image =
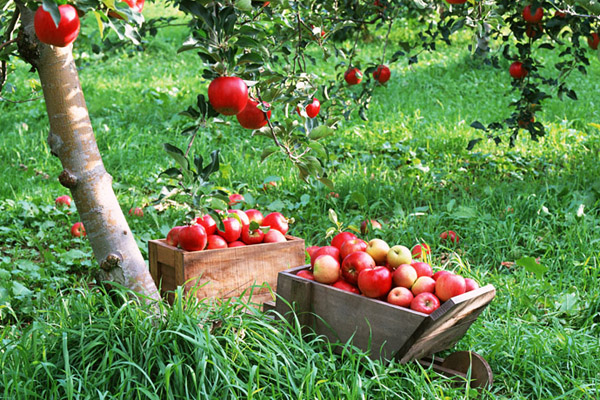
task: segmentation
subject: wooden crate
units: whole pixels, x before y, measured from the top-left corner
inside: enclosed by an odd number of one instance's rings
[[[310,267],[306,265],[279,272],[275,309],[282,315],[286,315],[290,310],[289,305],[293,304],[301,324],[311,328],[318,334],[324,335],[333,343],[345,343],[352,338],[353,345],[365,351],[370,349],[370,357],[374,359],[390,360],[394,358],[403,363],[428,356],[434,353],[451,348],[463,337],[469,327],[495,296],[495,289],[491,284],[452,298],[442,304],[440,308],[429,315],[345,291],[296,276],[297,271]]]
[[[225,298],[238,296],[252,287],[252,301],[258,303],[273,299],[270,289],[263,284],[268,284],[273,291],[277,288],[277,278],[279,271],[305,264],[305,247],[304,240],[293,236],[286,236],[288,242],[258,244],[240,247],[189,252],[167,245],[164,240],[150,240],[148,244],[150,269],[152,277],[163,293],[168,292],[168,301],[173,302],[173,291],[179,286],[184,286],[187,294],[192,287],[197,298]]]

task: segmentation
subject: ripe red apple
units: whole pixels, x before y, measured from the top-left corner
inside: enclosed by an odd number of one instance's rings
[[[361,251],[357,251],[346,256],[343,260],[341,266],[341,273],[343,278],[348,282],[355,285],[358,283],[358,278],[361,272],[366,269],[373,268],[377,265],[371,256],[365,252]]]
[[[478,283],[474,280],[470,278],[465,278],[465,292],[468,292],[479,288],[480,287]]]
[[[179,235],[180,231],[185,227],[183,226],[174,226],[168,233],[166,239],[166,244],[174,247],[178,247],[179,243]]]
[[[435,290],[436,282],[433,278],[426,276],[420,276],[415,282],[411,288],[412,293],[416,296],[421,293],[428,292],[433,293]]]
[[[358,251],[365,251],[368,243],[361,239],[351,239],[344,242],[341,247],[340,252],[340,259],[343,260],[347,256],[352,253]]]
[[[207,241],[207,237],[205,229],[201,225],[197,224],[185,226],[179,232],[178,238],[179,240],[179,245],[183,250],[190,251],[198,251],[202,250],[206,247]]]
[[[121,0],[123,1],[132,9],[139,13],[141,13],[143,9],[145,1],[146,0]],[[112,17],[119,19],[124,19],[121,15],[116,12],[111,10],[108,14],[111,18]]]
[[[243,195],[235,193],[228,196],[229,202],[229,206],[233,206],[234,205],[242,202],[245,200],[243,196]]]
[[[363,75],[361,71],[357,68],[350,68],[345,72],[344,77],[345,81],[350,85],[354,85],[358,84],[362,81]]]
[[[207,235],[207,245],[206,249],[220,249],[227,248],[228,244],[226,240],[220,236],[215,234],[211,235]]]
[[[364,236],[366,234],[370,231],[371,227],[373,230],[378,229],[382,229],[382,225],[377,221],[372,219],[370,220],[363,220],[361,223],[360,228],[361,232]]]
[[[34,16],[34,27],[36,35],[41,42],[59,47],[65,47],[74,42],[79,34],[80,28],[80,22],[76,8],[68,4],[58,6],[61,18],[58,26],[56,26],[49,12],[45,11],[42,5],[39,6]]]
[[[436,281],[443,275],[447,274],[452,273],[452,272],[445,270],[440,270],[436,272],[432,276],[435,281]]]
[[[265,235],[260,229],[250,230],[250,225],[244,225],[242,228],[241,239],[245,244],[249,245],[262,243],[264,239]]]
[[[452,4],[462,4],[466,3],[467,0],[446,0],[447,3]]]
[[[451,242],[458,243],[460,239],[460,237],[454,231],[450,230],[443,232],[440,235],[440,239],[444,241],[446,240],[450,240]]]
[[[430,314],[434,311],[440,307],[440,301],[433,293],[427,292],[423,292],[416,296],[415,296],[410,305],[410,307],[412,310],[426,314]]]
[[[312,272],[306,269],[304,270],[300,270],[296,275],[303,278],[314,281],[315,280],[314,276]]]
[[[367,246],[366,251],[375,261],[377,265],[384,265],[387,260],[387,255],[390,250],[389,245],[385,241],[381,239],[376,238],[369,241]]]
[[[525,6],[522,12],[523,19],[527,22],[534,24],[538,23],[542,20],[544,13],[544,9],[540,7],[536,7],[538,8],[532,10],[532,6],[530,5],[526,5],[528,6]],[[533,15],[532,11],[534,11]]]
[[[340,252],[338,248],[333,246],[324,246],[322,247],[321,247],[311,255],[311,265],[313,265],[315,260],[318,256],[327,254],[332,256],[338,260],[338,261],[342,259],[340,259]]]
[[[411,250],[411,253],[413,258],[421,258],[425,256],[427,253],[427,255],[431,253],[431,250],[429,245],[425,243],[415,245]]]
[[[466,289],[466,285],[465,280],[462,276],[453,274],[444,274],[437,279],[435,286],[435,292],[437,296],[442,302],[446,301],[452,297],[465,293]]]
[[[235,209],[228,210],[229,215],[230,214],[235,214],[239,219],[242,225],[242,227],[250,224],[250,221],[248,217],[244,211]],[[235,218],[235,216],[231,215],[229,216]]]
[[[339,280],[332,284],[332,286],[342,290],[357,294],[361,294],[360,290],[355,286],[349,283],[343,279],[339,279]]]
[[[393,285],[403,287],[409,289],[413,286],[418,277],[416,270],[409,264],[401,264],[396,268],[392,274]]]
[[[272,229],[280,231],[284,235],[288,232],[289,228],[288,219],[282,214],[278,212],[272,212],[264,217],[263,221],[261,226],[267,226]]]
[[[587,39],[589,47],[593,49],[593,50],[597,50],[600,43],[600,37],[598,33],[592,33],[590,37]]]
[[[220,77],[213,80],[210,84],[208,90],[208,94],[209,102],[216,111],[224,115],[235,115],[239,113],[245,108],[248,101],[248,89],[246,84],[240,77]]]
[[[60,196],[55,199],[55,205],[58,206],[63,206],[70,207],[71,203],[72,200],[71,200],[70,196],[66,195],[61,195],[63,196]]]
[[[526,29],[526,35],[532,39],[536,39],[542,36],[543,32],[544,29],[542,24],[538,24],[527,24]]]
[[[249,209],[244,211],[250,222],[256,221],[261,226],[264,218],[263,214],[259,211],[255,209]]]
[[[345,241],[353,239],[357,239],[357,236],[351,232],[344,231],[339,233],[334,236],[331,242],[331,246],[333,246],[341,250],[342,245]]]
[[[387,300],[388,303],[403,307],[409,307],[414,297],[413,293],[408,289],[404,287],[395,287],[388,293]]]
[[[242,225],[239,220],[233,217],[228,217],[224,219],[223,218],[224,232],[217,228],[218,234],[222,237],[229,243],[237,240],[241,237]]]
[[[142,208],[138,207],[134,207],[136,208],[131,208],[128,213],[130,215],[131,215],[142,218],[144,215]]]
[[[412,258],[411,251],[407,247],[400,245],[393,245],[389,250],[386,255],[386,259],[389,266],[393,269],[397,268],[400,264],[409,264],[412,262]]]
[[[249,99],[245,107],[241,112],[236,115],[236,117],[241,126],[247,129],[259,129],[267,124],[271,117],[270,103],[263,102],[262,110],[258,108],[259,102],[253,99]],[[263,110],[268,110],[265,117],[265,113]]]
[[[215,220],[208,214],[203,215],[203,216],[196,218],[196,222],[204,227],[207,234],[207,235],[211,235],[215,234],[217,227]]]
[[[386,83],[390,78],[391,74],[390,68],[384,65],[379,65],[375,71],[373,72],[373,76],[375,80],[382,84]]]
[[[84,226],[82,222],[77,222],[72,225],[72,226],[70,230],[72,236],[75,237],[79,237],[86,236],[86,231]]]
[[[314,98],[311,104],[310,104],[306,106],[305,110],[309,118],[314,118],[319,114],[320,110],[320,103],[318,99]]]
[[[392,276],[390,271],[386,268],[382,266],[377,266],[373,268],[368,268],[361,271],[358,277],[358,287],[362,294],[371,298],[379,298],[388,294],[392,287]]]
[[[422,262],[415,262],[410,264],[416,270],[418,277],[425,276],[431,277],[433,276],[433,272],[432,268],[428,263]]]
[[[228,248],[241,247],[245,246],[247,245],[243,242],[238,240],[230,243],[228,243]]]
[[[320,249],[322,247],[318,246],[310,246],[305,249],[305,250],[308,255],[311,260],[312,258],[314,253]]]
[[[517,61],[514,61],[510,66],[509,70],[509,74],[515,79],[523,79],[528,73],[528,71],[521,62]]]
[[[287,240],[284,234],[279,231],[274,229],[270,229],[265,235],[263,241],[265,243],[271,243],[286,242]]]
[[[335,258],[329,255],[321,255],[315,259],[313,267],[313,274],[316,281],[321,283],[328,284],[332,284],[336,282],[340,277],[340,265],[338,259]]]

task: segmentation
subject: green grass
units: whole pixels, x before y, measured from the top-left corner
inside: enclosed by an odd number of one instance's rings
[[[458,45],[423,55],[417,65],[396,64],[388,86],[376,89],[366,122],[354,117],[344,122],[329,143],[329,170],[340,198],[326,196],[332,190],[300,181],[294,169],[277,157],[260,164],[260,151],[266,141],[232,125],[217,125],[202,129],[192,151],[206,157],[214,148],[222,149],[223,165],[215,183],[253,198],[252,205],[295,217],[290,233],[305,238],[308,246],[327,244],[328,210],[333,209],[344,223],[356,225],[367,216],[384,222],[384,229],[376,235],[390,242],[410,246],[423,239],[433,247],[433,265],[445,265],[496,287],[498,295],[453,350],[474,350],[486,358],[495,374],[495,384],[487,393],[462,386],[454,389],[448,381],[414,363],[405,364],[372,362],[360,350],[337,355],[321,336],[301,340],[298,325],[278,323],[236,301],[218,305],[190,302],[164,308],[162,321],[118,290],[110,296],[89,283],[96,267],[87,240],[71,239],[68,229],[78,218],[76,209],[56,210],[53,199],[66,192],[55,179],[62,168],[45,143],[48,127],[43,100],[20,104],[0,103],[0,175],[0,345],[0,398],[158,398],[270,398],[543,399],[594,399],[600,397],[600,314],[600,245],[600,137],[591,123],[600,123],[598,99],[600,64],[594,59],[587,76],[574,75],[569,79],[581,100],[550,100],[536,119],[545,124],[549,133],[539,144],[527,140],[525,132],[514,148],[483,142],[472,151],[465,151],[468,141],[479,134],[468,126],[474,119],[486,123],[509,116],[508,102],[514,97],[506,69],[496,70],[469,57],[466,38],[458,38]],[[205,90],[200,61],[191,53],[175,54],[187,31],[177,26],[148,41],[143,54],[127,48],[112,51],[100,60],[84,45],[78,48],[81,78],[99,146],[124,211],[135,205],[146,206],[144,219],[128,219],[145,256],[149,239],[164,237],[170,227],[182,222],[184,211],[172,208],[162,211],[150,207],[165,181],[158,174],[172,164],[160,146],[167,141],[185,147],[189,138],[178,134],[187,121],[177,115]],[[30,96],[26,83],[37,78],[22,64],[10,81],[21,86],[7,98],[20,99]],[[548,271],[540,278],[513,262],[525,256],[538,257]],[[446,247],[437,236],[446,229],[453,229],[463,238],[457,247]],[[376,41],[360,49],[365,58],[377,59]],[[261,184],[273,176],[280,178],[279,187],[264,193]],[[148,16],[158,15],[160,6],[148,4]],[[548,69],[556,59],[546,52]],[[333,74],[332,64],[318,66]],[[460,258],[446,256],[455,251]]]

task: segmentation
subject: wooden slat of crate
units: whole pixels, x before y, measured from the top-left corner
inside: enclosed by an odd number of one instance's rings
[[[453,298],[446,302],[431,315],[425,314],[377,300],[354,294],[296,276],[296,272],[309,266],[302,266],[279,273],[276,310],[283,315],[290,310],[284,299],[291,304],[295,302],[295,309],[301,324],[312,327],[316,333],[325,335],[333,342],[345,342],[352,337],[352,344],[363,350],[368,350],[370,345],[370,357],[374,359],[389,359],[395,357],[404,363],[450,348],[464,335],[469,327],[495,295],[494,287],[489,285]]]
[[[178,286],[185,285],[186,293],[193,289],[195,295],[199,298],[213,297],[222,298],[237,296],[253,285],[260,286],[255,288],[252,297],[255,302],[272,299],[271,291],[262,284],[267,282],[275,291],[278,272],[293,267],[304,264],[305,260],[304,240],[291,236],[286,236],[287,242],[262,244],[233,248],[189,252],[167,245],[164,240],[152,240],[148,242],[151,273],[156,283],[161,285],[161,292],[172,291]],[[168,300],[172,301],[172,294]]]

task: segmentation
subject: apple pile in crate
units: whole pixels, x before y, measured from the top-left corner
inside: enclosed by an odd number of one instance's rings
[[[284,215],[278,212],[272,212],[265,216],[258,210],[254,209],[242,210],[228,210],[223,219],[223,230],[218,229],[217,224],[213,217],[207,214],[197,218],[190,225],[176,226],[169,231],[166,240],[166,244],[188,251],[195,251],[236,247],[265,243],[287,242],[285,235],[289,229],[288,220]]]
[[[366,242],[350,232],[342,232],[333,237],[330,245],[321,247],[313,246],[307,248],[311,263],[312,270],[300,270],[297,275],[318,282],[331,285],[337,288],[372,298],[384,300],[392,304],[409,308],[416,311],[429,314],[436,310],[443,302],[453,297],[478,288],[479,284],[472,279],[466,278],[447,270],[439,270],[434,272],[430,264],[418,260],[431,251],[427,244],[418,244],[411,249],[401,245],[389,246],[384,240],[376,238]],[[453,230],[440,234],[441,240],[450,240],[456,243],[459,239]]]

